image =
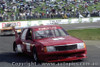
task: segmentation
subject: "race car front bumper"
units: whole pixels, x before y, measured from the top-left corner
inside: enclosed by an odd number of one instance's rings
[[[56,52],[52,52],[42,53],[41,55],[39,54],[38,56],[39,60],[40,60],[48,62],[56,62],[65,61],[69,61],[81,59],[86,58],[86,53],[87,55],[86,49],[79,49],[81,50],[76,50],[64,51]]]

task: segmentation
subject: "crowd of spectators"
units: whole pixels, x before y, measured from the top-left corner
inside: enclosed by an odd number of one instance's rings
[[[8,0],[5,2],[1,0],[0,3],[0,21],[10,21],[21,20],[25,20],[38,19],[53,18],[73,18],[71,17],[75,18],[86,17],[91,17],[89,16],[93,17],[100,16],[100,10],[96,10],[96,8],[98,7],[94,6],[92,11],[89,11],[88,8],[89,6],[93,6],[94,5],[99,3],[97,2],[100,2],[99,0],[87,1],[83,0],[80,2],[76,2],[76,0],[69,2],[62,2],[65,0],[62,0],[58,2],[48,2],[50,1],[42,2],[36,2],[32,1],[30,2],[26,2],[22,0],[18,0],[15,2],[10,1],[12,0]],[[73,5],[75,6],[72,6]]]

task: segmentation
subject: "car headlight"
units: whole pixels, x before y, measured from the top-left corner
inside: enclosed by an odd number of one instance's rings
[[[52,52],[56,51],[55,47],[53,46],[48,46],[46,47],[47,51],[48,52]]]
[[[86,47],[85,43],[77,43],[77,49],[81,49],[86,48]]]

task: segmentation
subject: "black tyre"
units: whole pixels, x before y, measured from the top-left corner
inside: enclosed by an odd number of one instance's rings
[[[33,51],[33,57],[35,62],[38,62],[38,58],[36,48],[34,46]]]
[[[13,46],[13,50],[15,53],[15,51],[17,47],[16,43],[14,41]]]
[[[13,51],[17,54],[22,54],[22,52],[19,52],[17,46],[17,45],[14,41],[13,46]]]

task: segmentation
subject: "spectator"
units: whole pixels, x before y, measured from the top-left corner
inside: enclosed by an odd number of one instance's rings
[[[17,0],[13,2],[11,1],[13,0],[7,0],[7,2],[1,1],[0,2],[0,9],[1,13],[0,14],[3,16],[0,16],[0,19],[3,19],[0,21],[4,21],[13,20],[11,21],[20,20],[34,19],[38,18],[36,19],[47,18],[64,18],[77,17],[77,18],[85,16],[83,17],[90,17],[90,15],[93,16],[100,16],[100,10],[97,10],[97,7],[93,7],[93,10],[92,8],[91,13],[88,9],[88,7],[92,5],[93,6],[99,2],[100,2],[99,0],[93,0],[94,2],[94,3],[90,1],[84,0],[80,0],[79,2],[76,0],[69,0],[71,1],[67,0],[69,1],[65,0],[62,0],[58,2],[45,2],[47,3],[41,2],[37,2],[33,1],[29,2],[26,2],[22,0]],[[73,8],[72,6],[73,4]],[[64,1],[66,2],[63,2]]]
[[[100,16],[100,9],[99,11],[99,18]]]
[[[0,15],[0,21],[3,21],[1,12]]]

